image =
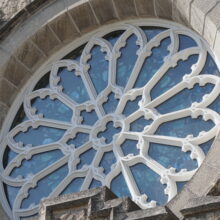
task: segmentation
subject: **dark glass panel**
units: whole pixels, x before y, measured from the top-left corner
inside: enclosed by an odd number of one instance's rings
[[[10,128],[10,130],[17,126],[19,124],[29,119],[27,118],[24,110],[23,104],[22,104],[19,109],[16,115]]]
[[[139,153],[139,149],[137,149],[137,145],[138,141],[134,140],[127,139],[121,144],[121,148],[122,150],[124,155],[127,156],[129,154],[138,155]]]
[[[135,121],[130,124],[130,130],[134,132],[142,132],[144,130],[145,126],[150,125],[152,122],[152,120],[148,120],[143,117],[145,116],[143,116],[139,118],[135,120]]]
[[[199,145],[202,149],[205,154],[207,154],[211,147],[213,143],[215,138],[213,138],[208,141]]]
[[[75,49],[68,54],[64,57],[61,59],[70,59],[74,60],[79,61],[84,48],[86,44],[84,44],[79,47]]]
[[[122,174],[121,172],[119,175],[114,178],[111,182],[111,184],[110,188],[112,191],[113,192],[119,197],[131,197],[131,195],[126,183],[123,175]]]
[[[4,152],[3,159],[3,167],[5,168],[18,154],[13,151],[7,146]]]
[[[44,99],[42,99],[38,97],[32,101],[32,106],[36,108],[37,110],[36,114],[43,114],[45,118],[57,120],[70,122],[72,117],[73,112],[72,111],[70,108],[57,99],[52,100],[48,97],[47,97]]]
[[[33,90],[33,91],[38,90],[44,88],[48,88],[49,86],[49,84],[50,72],[47,73],[38,81]]]
[[[103,103],[103,107],[106,113],[107,114],[114,113],[118,104],[119,100],[117,99],[115,99],[115,95],[112,91],[108,96],[108,98],[107,102]]]
[[[8,201],[11,208],[13,207],[13,204],[18,193],[20,189],[19,187],[15,187],[4,184],[3,183],[5,193]]]
[[[217,66],[214,60],[210,54],[208,52],[206,62],[204,67],[202,71],[201,70],[201,74],[210,74],[218,76],[220,76],[219,68]]]
[[[58,141],[63,135],[65,131],[65,130],[48,127],[43,126],[39,126],[39,127],[35,129],[31,127],[25,132],[19,132],[14,138],[16,142],[21,142],[25,145],[30,144],[32,144],[32,146],[42,145],[45,144],[49,144]]]
[[[159,81],[152,89],[150,94],[152,99],[154,99],[160,95],[164,93],[182,81],[183,76],[187,74],[190,74],[192,70],[191,69],[192,65],[196,63],[198,60],[198,55],[191,55],[188,59],[184,61],[182,60],[178,61],[177,66],[173,67],[175,68],[170,68],[163,76]]]
[[[98,138],[104,137],[105,139],[106,144],[108,144],[113,140],[113,136],[121,131],[121,130],[120,126],[119,128],[115,128],[112,121],[111,121],[107,123],[106,126],[106,130],[102,132],[99,132],[97,135]]]
[[[164,194],[165,185],[162,185],[160,182],[160,176],[153,171],[145,165],[140,163],[130,167],[132,173],[136,183],[138,187],[141,194],[145,194],[144,193],[148,196],[148,201],[154,200],[160,205],[162,205],[166,203],[168,198],[168,196]]]
[[[110,152],[106,152],[104,153],[101,161],[99,165],[100,166],[104,168],[104,173],[107,175],[111,170],[112,163],[113,165],[116,161],[116,159],[113,152],[111,150]]]
[[[119,30],[112,32],[102,37],[111,43],[112,45],[113,46],[114,46],[116,42],[119,38],[124,32],[124,30]]]
[[[162,40],[159,46],[155,48],[152,49],[152,55],[146,58],[144,62],[140,72],[138,76],[134,86],[135,88],[139,88],[145,86],[148,82],[160,68],[164,63],[164,59],[169,53],[168,46],[169,46],[171,42],[170,38],[165,38],[167,39]]]
[[[68,167],[69,166],[65,165],[60,168],[56,170],[52,173],[40,180],[35,188],[29,190],[29,195],[27,198],[22,201],[21,208],[24,209],[28,208],[31,204],[35,205],[39,204],[39,203],[42,198],[46,198],[58,185],[67,175],[68,173]]]
[[[120,50],[121,54],[122,55],[118,58],[117,63],[116,70],[117,68],[116,75],[116,84],[120,86],[125,87],[131,74],[137,59],[137,51],[139,48],[136,43],[137,41],[137,37],[133,34],[127,39],[125,47]]]
[[[67,142],[69,145],[72,144],[76,147],[74,148],[77,148],[81,146],[87,142],[89,141],[89,134],[80,132],[76,134],[75,138],[71,139]]]
[[[188,135],[192,134],[194,137],[198,136],[201,131],[208,131],[212,128],[214,127],[214,123],[211,120],[205,121],[202,119],[202,116],[198,116],[200,117],[194,119],[190,117],[186,117],[163,123],[162,123],[156,131],[155,133],[159,135],[170,136],[182,138],[184,138]]]
[[[196,160],[192,160],[190,157],[190,152],[185,152],[181,151],[181,148],[179,147],[169,145],[154,143],[150,143],[149,152],[148,150],[148,155],[156,161],[166,168],[172,168],[170,167],[176,168],[177,173],[178,172],[182,169],[186,169],[189,171],[193,170],[199,167]]]
[[[155,37],[155,36],[164,31],[168,29],[167,28],[148,26],[147,27],[143,26],[144,27],[141,27],[144,32],[146,36],[148,41],[149,41]]]
[[[199,84],[195,84],[193,88],[191,89],[187,89],[187,88],[183,90],[174,96],[169,99],[158,106],[156,108],[159,113],[164,114],[175,111],[181,110],[189,107],[195,102],[201,102],[204,95],[211,93],[214,87],[214,85],[210,83],[208,83],[204,86],[200,86]]]
[[[106,54],[101,51],[101,47],[99,46],[95,46],[91,51],[91,58],[88,63],[90,66],[90,68],[88,72],[92,82],[98,94],[107,87],[108,81],[108,72],[109,64],[107,60],[105,59],[106,55]]]
[[[89,189],[96,188],[102,186],[102,183],[99,181],[95,179],[93,179],[89,187]]]
[[[29,175],[33,175],[41,171],[47,167],[54,163],[60,159],[64,156],[62,152],[59,150],[53,150],[53,151],[41,153],[31,156],[33,157],[29,160],[23,160],[20,167],[14,168],[11,173],[10,176],[15,177],[15,178],[20,175],[21,176],[24,178],[28,177]]]
[[[66,69],[60,69],[59,73],[60,79],[59,86],[60,84],[63,88],[63,93],[64,93],[71,98],[71,99],[80,104],[88,100],[89,100],[89,96],[87,92],[87,90],[80,76],[76,76],[75,73],[75,71],[69,71],[65,68]]]
[[[142,98],[141,96],[137,96],[133,101],[128,100],[124,108],[123,113],[125,116],[128,116],[133,113],[137,110],[139,109],[138,103],[141,99]]]
[[[82,124],[89,125],[94,125],[95,123],[98,119],[97,115],[95,111],[95,110],[90,111],[92,112],[86,112],[88,111],[85,110],[81,111],[81,115],[83,118]]]
[[[84,177],[78,177],[73,180],[71,182],[64,190],[61,194],[61,195],[75,193],[75,192],[79,192],[84,180]]]
[[[96,153],[96,152],[97,151],[92,148],[90,148],[90,149],[83,153],[79,156],[80,160],[80,161],[77,165],[77,169],[81,169],[84,165],[90,165],[92,162]]]
[[[184,35],[180,34],[182,35],[179,35],[179,48],[178,52],[179,51],[189,48],[193,47],[197,47],[198,46],[197,44],[191,37]]]

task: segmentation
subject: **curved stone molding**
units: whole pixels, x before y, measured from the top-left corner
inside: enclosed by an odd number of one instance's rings
[[[111,23],[129,19],[148,17],[153,18],[162,18],[178,22],[190,27],[195,31],[202,35],[212,49],[216,57],[220,58],[220,51],[219,46],[220,42],[219,7],[219,1],[215,0],[149,0],[147,5],[145,0],[89,0],[74,1],[72,0],[47,0],[45,1],[35,0],[13,17],[0,31],[0,105],[1,109],[0,122],[1,126],[8,110],[12,105],[18,93],[21,92],[24,85],[39,68],[44,64],[59,59],[56,54],[62,48],[66,47],[73,41],[78,41],[79,37],[93,31],[102,26]],[[207,194],[219,177],[219,172],[220,168],[219,159],[220,152],[219,145],[219,138],[217,138],[204,162],[198,171],[189,183],[185,187],[182,192],[171,201],[168,205],[172,211],[181,217],[179,210],[186,204],[188,199],[197,196],[202,196]],[[86,16],[78,16],[83,13]],[[5,124],[7,127],[7,120]]]

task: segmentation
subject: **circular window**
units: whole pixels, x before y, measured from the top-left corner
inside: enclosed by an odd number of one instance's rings
[[[219,94],[220,88],[220,74],[218,68],[203,42],[199,37],[183,27],[158,24],[142,25],[115,25],[106,32],[100,32],[83,45],[53,64],[50,72],[46,73],[40,80],[36,82],[33,90],[27,90],[21,100],[21,106],[16,115],[9,115],[14,119],[10,129],[5,132],[2,148],[2,155],[1,174],[2,180],[1,191],[4,198],[4,207],[10,207],[15,219],[33,215],[37,213],[39,203],[42,198],[51,197],[106,185],[118,196],[129,196],[142,208],[147,208],[165,204],[174,197],[177,193],[194,174],[203,161],[216,135],[219,122],[220,102]]]

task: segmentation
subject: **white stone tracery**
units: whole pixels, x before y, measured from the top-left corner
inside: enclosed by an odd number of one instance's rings
[[[28,209],[21,209],[21,202],[28,197],[28,191],[37,186],[38,181],[65,164],[68,164],[69,172],[66,177],[49,196],[50,198],[58,196],[75,177],[86,177],[80,189],[87,190],[93,178],[100,181],[104,185],[110,187],[112,181],[118,174],[122,172],[134,201],[142,208],[147,208],[156,206],[156,201],[147,202],[147,195],[140,193],[131,172],[129,167],[141,162],[161,176],[161,184],[167,184],[165,191],[170,201],[177,193],[176,181],[189,181],[197,170],[189,171],[182,169],[179,173],[173,168],[167,169],[147,155],[150,142],[173,145],[181,148],[182,152],[191,151],[191,159],[196,159],[199,167],[206,156],[199,145],[215,137],[220,121],[220,115],[207,107],[219,96],[220,88],[220,78],[213,75],[199,75],[205,63],[207,55],[207,50],[202,41],[190,33],[177,27],[171,28],[160,33],[149,42],[141,28],[133,25],[126,25],[118,27],[126,30],[117,41],[114,47],[99,35],[92,38],[85,47],[79,62],[71,60],[61,60],[54,63],[50,75],[50,87],[31,92],[27,92],[23,100],[24,108],[28,120],[18,125],[8,133],[2,144],[3,150],[7,146],[18,154],[6,167],[0,166],[1,181],[9,185],[21,188],[14,202],[12,210],[13,218],[17,220],[22,216],[29,216],[38,212],[38,204],[31,205]],[[202,116],[204,120],[212,120],[215,125],[212,129],[206,132],[202,132],[196,137],[190,135],[185,138],[168,137],[153,134],[162,123],[188,116],[195,118]],[[197,82],[201,87],[208,83],[214,84],[214,88],[210,94],[204,96],[201,102],[192,104],[189,108],[161,115],[154,108],[186,88],[191,89]],[[182,81],[166,92],[155,99],[151,101],[150,91],[167,71],[170,67],[176,67],[178,60],[185,60],[190,56],[198,53],[199,58],[196,64],[192,66],[192,72],[184,76]],[[159,46],[161,41],[170,36],[171,42],[169,49],[170,53],[161,67],[144,87],[137,89],[132,89],[145,59],[151,55],[153,48]],[[65,156],[48,167],[34,175],[26,178],[12,178],[10,174],[14,168],[19,167],[23,160],[30,160],[34,154],[60,149]],[[120,49],[124,47],[128,38],[135,33],[139,47],[137,52],[138,58],[127,84],[124,89],[116,85],[116,63],[121,54]],[[106,53],[106,59],[109,63],[108,86],[98,95],[88,74],[89,66],[88,61],[91,57],[91,50],[96,45],[100,46],[102,51]],[[66,130],[63,137],[54,143],[34,147],[16,142],[14,138],[19,132],[26,132],[30,127],[35,128],[44,126]],[[69,70],[75,70],[75,74],[81,77],[91,99],[79,105],[63,92],[63,88],[59,84],[60,78],[57,73],[60,67],[65,67]],[[62,122],[57,120],[47,119],[41,114],[36,114],[37,110],[31,106],[31,100],[38,97],[42,99],[48,96],[52,99],[58,99],[73,111],[71,122]],[[108,121],[113,121],[115,127],[121,127],[121,132],[114,135],[112,143],[106,144],[103,138],[97,138],[98,133],[105,130]],[[113,151],[117,161],[111,168],[111,172],[106,176],[99,164],[104,153]],[[140,151],[139,156],[131,154],[124,156],[120,146],[127,138],[138,141],[137,147]],[[92,146],[97,152],[90,166],[85,165],[78,171],[76,166],[80,160],[79,155],[88,150]],[[111,92],[115,93],[115,98],[119,99],[119,103],[114,114],[105,115],[102,104],[107,101],[107,97]],[[133,132],[129,131],[130,124],[141,116],[154,121],[141,132]],[[94,126],[82,125],[80,113],[83,110],[90,111],[95,110],[99,119]],[[121,114],[128,100],[133,100],[138,96],[142,96],[138,110],[126,118]],[[79,148],[67,144],[68,139],[75,137],[78,132],[90,134],[89,141]],[[179,33],[189,36],[195,40],[198,46],[186,49],[178,52],[179,42]],[[1,194],[6,198],[1,185]]]

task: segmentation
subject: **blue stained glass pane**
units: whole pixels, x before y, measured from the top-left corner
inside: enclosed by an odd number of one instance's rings
[[[89,96],[82,80],[80,76],[76,76],[75,73],[75,71],[69,71],[65,68],[66,69],[62,69],[59,74],[60,79],[59,86],[60,84],[63,88],[63,92],[76,102],[78,103],[82,103],[88,100],[89,100]]]
[[[76,134],[75,138],[71,139],[67,142],[69,145],[72,144],[77,148],[81,146],[87,142],[89,141],[89,134],[85,133],[82,133],[80,132]]]
[[[33,147],[34,146],[45,144],[49,144],[57,141],[62,137],[65,131],[65,130],[48,127],[40,126],[39,127],[35,129],[31,127],[29,128],[27,132],[19,132],[14,138],[16,142],[21,142],[25,144],[23,145],[32,144]]]
[[[84,111],[81,111],[81,115],[83,118],[82,124],[89,125],[94,125],[95,123],[98,119],[97,115],[95,111],[95,110],[90,111],[92,112],[86,112],[86,110],[82,110]]]
[[[19,187],[15,187],[4,184],[4,187],[8,201],[11,208],[13,207],[13,204],[18,193],[20,189]]]
[[[119,38],[124,32],[124,30],[119,30],[112,32],[108,34],[103,37],[105,39],[113,45],[111,46],[114,46],[116,42]]]
[[[44,99],[38,98],[36,98],[33,103],[32,106],[36,108],[37,110],[36,114],[40,114],[39,113],[43,114],[45,118],[57,120],[70,122],[72,117],[73,112],[72,111],[70,108],[57,99],[52,100],[48,97]]]
[[[131,197],[131,195],[126,183],[123,175],[122,174],[121,172],[120,174],[113,179],[111,183],[110,189],[119,197]]]
[[[180,192],[184,186],[187,182],[188,181],[185,181],[181,182],[176,182],[177,187],[177,191]]]
[[[21,166],[14,169],[12,171],[10,175],[13,177],[16,177],[20,175],[24,178],[25,178],[29,175],[32,175],[37,173],[54,163],[64,156],[62,152],[59,150],[53,150],[53,151],[37,154],[33,156],[32,157],[29,161],[27,160],[23,160]]]
[[[186,117],[163,123],[159,127],[156,131],[155,133],[159,135],[170,136],[182,138],[184,138],[188,135],[192,134],[194,137],[198,136],[201,131],[208,131],[212,128],[214,127],[214,123],[211,120],[205,121],[202,119],[202,116],[198,116],[200,117],[193,119],[190,117]]]
[[[193,170],[199,167],[196,160],[192,160],[190,157],[190,152],[185,152],[181,151],[181,148],[179,147],[169,145],[154,143],[150,143],[149,152],[148,150],[148,155],[156,161],[166,168],[170,168],[171,167],[176,168],[177,173],[178,172],[182,169],[186,169],[189,171]]]
[[[207,154],[211,147],[213,143],[215,138],[213,138],[208,141],[204,143],[199,145],[201,147],[199,148],[203,148],[202,149],[205,154]]]
[[[150,125],[152,122],[152,120],[147,120],[143,117],[145,116],[143,116],[139,118],[130,124],[130,130],[134,132],[142,132],[144,130],[145,126]]]
[[[193,102],[201,102],[204,95],[211,93],[212,89],[213,91],[214,85],[209,83],[204,86],[199,86],[199,84],[193,85],[195,86],[191,89],[187,89],[187,88],[183,90],[174,96],[169,99],[158,106],[156,108],[159,113],[164,114],[171,112],[180,110],[191,106]]]
[[[215,101],[211,103],[208,107],[209,108],[215,111],[219,114],[220,114],[220,96],[219,96],[214,100]]]
[[[127,116],[133,113],[137,110],[139,109],[138,103],[141,99],[142,98],[141,96],[137,96],[135,100],[132,101],[128,100],[124,108],[123,113],[126,117]]]
[[[169,46],[171,42],[170,38],[165,38],[167,39],[162,40],[160,46],[152,49],[152,54],[150,57],[146,58],[144,62],[140,72],[135,83],[135,88],[139,88],[142,87],[147,84],[147,83],[159,69],[163,64],[164,62],[164,58],[169,54],[168,47]]]
[[[115,99],[115,95],[112,91],[108,96],[108,98],[107,102],[104,103],[103,106],[104,109],[107,114],[112,113],[114,113],[118,104],[119,100],[117,99]]]
[[[80,189],[83,183],[84,179],[83,177],[78,177],[80,178],[76,178],[73,180],[71,182],[64,190],[61,194],[61,195],[68,194],[80,191]]]
[[[197,47],[198,46],[196,42],[190,37],[185,35],[179,35],[179,48],[178,52],[179,51],[189,48],[193,47]]]
[[[3,164],[4,168],[9,164],[7,163],[10,163],[18,154],[13,151],[7,146],[4,152],[3,160]]]
[[[139,150],[137,149],[137,145],[138,141],[134,140],[127,139],[121,144],[121,148],[123,152],[123,153],[125,156],[129,154],[137,155],[139,154]]]
[[[125,47],[120,50],[121,54],[120,59],[119,57],[117,61],[117,65],[116,70],[117,68],[116,77],[116,84],[120,86],[125,87],[127,83],[133,69],[136,61],[137,59],[137,50],[140,48],[136,45],[137,39],[138,38],[134,35],[132,35],[127,39]]]
[[[209,53],[208,52],[205,65],[202,71],[201,70],[201,74],[210,74],[218,76],[220,76],[220,73],[218,68],[215,62]]]
[[[28,208],[31,204],[35,204],[35,205],[39,204],[40,200],[43,198],[47,197],[58,185],[67,175],[68,173],[68,167],[69,166],[65,165],[60,168],[56,170],[52,173],[40,180],[35,188],[29,190],[29,196],[25,199],[22,201],[21,208],[24,209]]]
[[[93,179],[89,187],[89,189],[96,188],[102,186],[102,183],[99,181],[95,179]]]
[[[102,132],[99,132],[97,136],[99,138],[103,137],[105,138],[105,142],[108,144],[109,143],[113,140],[113,136],[121,131],[121,128],[120,127],[116,128],[114,126],[112,121],[111,121],[107,123],[106,126],[106,130]]]
[[[29,220],[31,218],[39,216],[37,215],[39,214],[35,214],[27,217],[20,217],[20,220],[25,220],[25,219]]]
[[[106,152],[104,153],[101,161],[99,165],[100,166],[104,168],[104,173],[107,175],[111,170],[112,163],[113,165],[116,161],[116,159],[113,152],[112,151],[110,152]]]
[[[79,158],[80,158],[80,161],[77,165],[77,169],[81,169],[83,166],[83,165],[87,164],[87,165],[91,164],[95,155],[96,152],[97,151],[92,148],[91,148],[85,152],[81,154]]]
[[[141,194],[145,194],[144,193],[148,196],[148,201],[153,200],[154,200],[160,205],[162,205],[166,203],[168,198],[167,195],[164,194],[165,185],[162,185],[160,182],[160,176],[153,171],[145,165],[140,163],[130,167],[132,173],[134,177],[136,183]]]
[[[182,60],[178,62],[176,67],[172,68],[169,69],[163,76],[156,85],[152,89],[150,94],[152,99],[154,99],[176,85],[177,84],[182,81],[183,76],[191,73],[191,69],[192,65],[196,63],[198,59],[198,55],[191,55],[187,60],[183,61]]]
[[[168,29],[167,28],[157,27],[151,27],[147,26],[149,27],[141,27],[143,30],[146,36],[148,41],[149,41],[155,37],[155,36],[164,31]]]
[[[106,54],[102,52],[101,53],[101,48],[100,46],[96,46],[92,49],[91,54],[92,56],[90,61],[88,62],[90,66],[89,72],[88,72],[92,82],[98,94],[104,89],[107,87],[108,81],[108,68],[109,64],[107,60],[105,58]]]

